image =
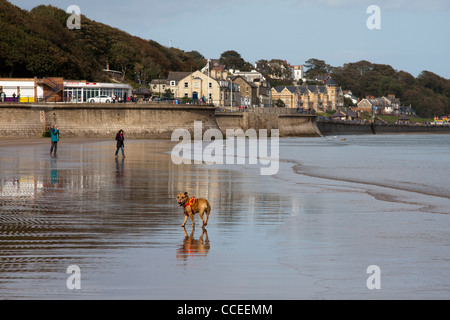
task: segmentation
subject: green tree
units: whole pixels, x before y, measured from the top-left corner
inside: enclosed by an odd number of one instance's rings
[[[219,60],[219,63],[225,65],[226,70],[227,69],[236,69],[243,70],[243,68],[246,64],[245,60],[243,59],[239,53],[233,50],[229,50],[222,53]]]
[[[173,98],[174,95],[171,89],[166,89],[164,92],[163,97],[169,99],[169,98]]]
[[[269,67],[270,68],[268,60],[262,59],[260,59],[255,63],[256,67],[256,69],[260,72],[265,75],[267,75],[271,72],[270,71]]]
[[[278,99],[274,101],[274,104],[276,107],[283,108],[285,107],[285,103],[280,99]]]
[[[292,72],[290,67],[287,61],[279,59],[273,59],[268,62],[269,68],[269,72],[270,76],[274,76],[278,79],[285,80],[289,80],[287,81],[292,82]]]
[[[127,74],[127,72],[131,67],[135,61],[135,59],[136,51],[130,46],[125,43],[120,43],[120,42],[115,44],[112,48],[112,50],[113,62],[120,67],[122,74],[122,81],[124,81]]]
[[[277,59],[273,59],[269,61],[264,59],[256,61],[256,69],[263,74],[263,75],[269,82],[272,87],[283,85],[292,85],[293,82],[291,76],[292,72],[288,64],[285,60]]]
[[[400,97],[402,93],[402,87],[399,81],[393,78],[394,77],[387,76],[389,77],[382,77],[379,82],[379,87],[378,96],[384,96],[392,93],[396,95],[398,97]]]
[[[311,58],[305,62],[304,67],[308,70],[306,70],[305,74],[307,78],[312,78],[319,75],[328,74],[333,70],[333,67],[325,62],[326,61],[314,58]]]
[[[421,84],[423,87],[431,89],[433,92],[446,95],[448,97],[450,97],[450,80],[446,79],[428,71],[422,71],[419,75],[417,79],[419,84]]]

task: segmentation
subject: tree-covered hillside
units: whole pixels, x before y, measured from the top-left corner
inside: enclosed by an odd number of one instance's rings
[[[331,75],[336,82],[344,89],[350,89],[355,96],[363,98],[367,96],[385,96],[391,93],[395,94],[401,101],[402,105],[410,105],[416,110],[417,114],[426,117],[431,117],[437,115],[445,115],[450,114],[450,80],[428,71],[422,71],[417,78],[410,74],[404,71],[396,71],[390,65],[376,64],[365,61],[360,61],[355,63],[348,63],[341,67],[333,68]]]
[[[199,52],[185,52],[179,49],[164,47],[154,41],[141,39],[118,29],[93,21],[82,15],[81,20],[81,29],[68,29],[66,23],[70,15],[63,10],[50,6],[41,5],[29,11],[23,10],[5,0],[0,0],[0,28],[1,32],[0,43],[0,77],[31,77],[56,76],[68,79],[84,79],[90,81],[109,81],[102,72],[108,61],[111,69],[123,72],[125,82],[139,80],[143,83],[147,83],[152,79],[166,76],[170,70],[189,71],[202,68],[207,62]]]

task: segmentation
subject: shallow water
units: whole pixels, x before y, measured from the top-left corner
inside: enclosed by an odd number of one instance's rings
[[[0,297],[4,299],[352,299],[450,299],[449,234],[449,187],[443,178],[450,162],[448,135],[393,136],[359,136],[316,138],[286,138],[280,140],[280,170],[276,176],[261,176],[258,165],[174,165],[167,153],[174,146],[172,142],[135,140],[126,144],[127,159],[113,158],[114,143],[98,141],[75,144],[60,142],[58,158],[49,158],[47,146],[9,147],[0,148]],[[213,206],[208,226],[204,231],[197,216],[197,227],[193,230],[188,222],[186,229],[179,228],[185,216],[175,199],[177,193],[186,191],[197,197],[207,197]],[[381,271],[381,289],[369,290],[366,285],[369,275],[366,270],[369,265],[378,265]],[[81,271],[81,289],[68,289],[66,282],[70,275],[65,272],[70,265],[77,265]]]

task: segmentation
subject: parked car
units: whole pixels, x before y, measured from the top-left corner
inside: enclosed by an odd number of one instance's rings
[[[105,95],[101,95],[93,98],[89,98],[88,101],[90,103],[112,103],[113,99],[114,98]]]

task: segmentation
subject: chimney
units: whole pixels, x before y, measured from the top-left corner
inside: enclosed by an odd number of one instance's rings
[[[106,68],[108,72],[109,70],[109,62],[107,59],[107,65]]]

